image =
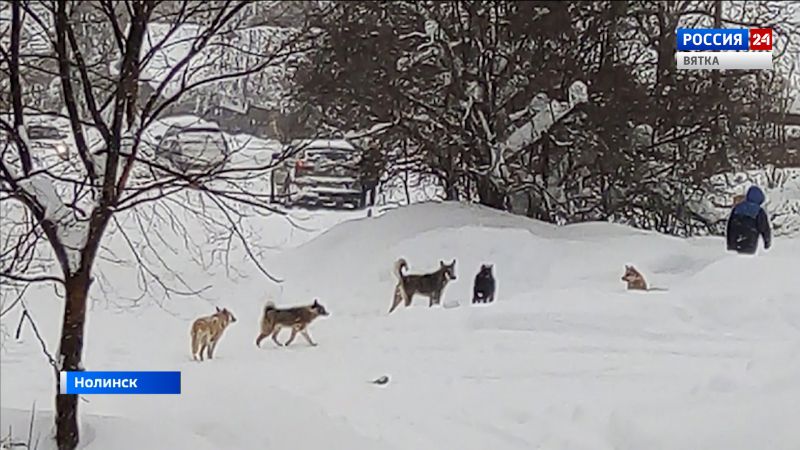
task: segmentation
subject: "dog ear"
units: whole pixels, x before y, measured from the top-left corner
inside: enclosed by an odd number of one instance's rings
[[[440,260],[440,267],[445,267],[445,265],[444,261]]]
[[[456,259],[453,259],[452,263],[449,265],[454,266],[456,263]]]
[[[318,300],[316,297],[314,300],[313,306],[317,306],[319,305]]]
[[[216,312],[221,312],[220,308],[217,306],[215,306],[216,310]]]

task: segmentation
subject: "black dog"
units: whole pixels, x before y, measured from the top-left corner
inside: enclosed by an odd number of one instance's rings
[[[482,264],[480,270],[475,278],[472,303],[490,303],[494,301],[495,289],[495,280],[492,271],[493,265],[489,264]]]

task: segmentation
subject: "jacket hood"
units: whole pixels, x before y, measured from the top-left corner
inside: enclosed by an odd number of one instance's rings
[[[746,201],[754,203],[760,205],[764,202],[765,196],[763,192],[759,187],[755,186],[751,186],[748,190],[746,196]]]

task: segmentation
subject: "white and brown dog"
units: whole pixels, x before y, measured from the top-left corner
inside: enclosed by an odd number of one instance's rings
[[[627,290],[641,290],[645,291],[649,290],[648,285],[644,277],[636,268],[631,265],[625,265],[625,272],[621,279],[623,281],[627,283]]]

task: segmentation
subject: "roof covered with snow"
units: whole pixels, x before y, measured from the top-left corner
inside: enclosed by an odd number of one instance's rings
[[[320,139],[312,140],[308,139],[306,140],[296,140],[291,143],[292,146],[296,148],[311,149],[324,149],[343,150],[352,151],[356,149],[351,143],[346,140],[340,139]]]

